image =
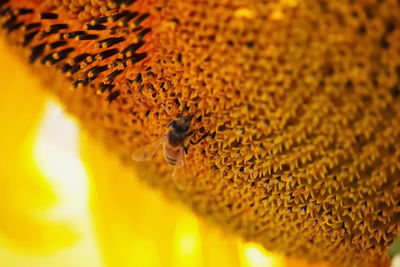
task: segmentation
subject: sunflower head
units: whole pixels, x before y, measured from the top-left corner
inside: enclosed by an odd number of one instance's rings
[[[399,232],[400,118],[400,36],[399,3],[395,1],[208,1],[64,1],[60,3],[54,0],[29,2],[12,0],[1,2],[1,22],[9,40],[23,51],[39,75],[63,101],[70,112],[79,117],[83,124],[130,164],[130,154],[138,147],[162,136],[170,123],[180,116],[192,116],[190,141],[202,140],[190,148],[185,160],[189,178],[187,190],[178,192],[170,180],[171,168],[165,163],[161,150],[150,163],[136,166],[147,180],[171,194],[177,195],[199,214],[249,239],[262,243],[266,248],[317,261],[326,260],[345,266],[387,263],[386,249]]]

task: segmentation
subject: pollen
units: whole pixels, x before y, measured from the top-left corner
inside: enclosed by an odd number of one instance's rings
[[[143,180],[185,203],[199,215],[270,250],[315,262],[323,261],[338,266],[388,266],[387,249],[399,233],[400,215],[400,1],[390,0],[342,1],[315,0],[305,1],[282,0],[272,1],[244,0],[227,1],[163,0],[112,1],[102,0],[37,0],[33,1],[0,0],[1,33],[51,91],[57,95],[70,113],[74,114],[89,131],[140,173]],[[137,164],[130,159],[134,150],[163,136],[169,123],[179,115],[193,116],[185,160],[188,185],[184,192],[179,191],[171,180],[172,169],[165,163],[161,149],[149,163]]]
[[[234,11],[234,16],[240,18],[248,18],[250,19],[255,17],[255,13],[251,10],[246,8],[240,8]]]

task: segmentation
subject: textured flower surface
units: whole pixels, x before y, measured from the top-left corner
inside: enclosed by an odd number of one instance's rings
[[[171,170],[166,164],[160,151],[151,162],[135,166],[143,179],[190,206],[198,214],[250,240],[259,242],[267,248],[315,261],[329,261],[338,266],[372,266],[389,264],[385,251],[399,231],[400,176],[400,3],[394,0],[378,1],[298,1],[294,0],[266,1],[182,1],[175,0],[131,1],[32,1],[2,0],[0,13],[3,30],[9,41],[32,66],[49,88],[58,95],[69,111],[80,119],[83,125],[128,164],[134,165],[129,156],[140,145],[156,139],[166,132],[165,126],[180,114],[193,116],[191,142],[207,135],[199,144],[190,146],[186,159],[188,185],[184,193],[177,190],[170,178]]]

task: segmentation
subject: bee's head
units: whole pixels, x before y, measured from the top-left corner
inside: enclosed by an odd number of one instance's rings
[[[193,117],[192,115],[188,116],[184,116],[178,115],[177,119],[171,124],[172,127],[177,130],[181,132],[186,132],[189,130],[191,121]]]

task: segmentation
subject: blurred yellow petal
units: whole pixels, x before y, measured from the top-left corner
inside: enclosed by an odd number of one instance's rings
[[[77,131],[74,141],[70,131],[64,131],[71,128],[61,111],[55,112],[55,104],[47,105],[48,97],[43,93],[40,85],[33,76],[29,73],[24,64],[20,64],[19,59],[7,52],[4,43],[0,42],[0,78],[2,82],[2,96],[0,100],[0,122],[2,126],[0,133],[0,143],[2,154],[0,165],[0,192],[1,196],[0,207],[0,265],[8,267],[29,266],[77,266],[80,262],[86,266],[101,266],[90,227],[87,209],[87,198],[85,211],[75,208],[84,206],[82,195],[81,185],[70,187],[70,191],[65,193],[65,186],[70,182],[84,177],[75,177],[77,168],[71,164],[71,159],[78,156]],[[60,144],[69,145],[75,141],[75,155],[65,153],[65,148],[60,148]],[[54,140],[55,127],[61,127],[64,135],[57,134],[64,140]],[[86,214],[86,218],[75,219],[78,214]],[[56,114],[58,123],[54,124],[54,114]],[[62,170],[61,166],[67,167]],[[58,162],[58,166],[53,163]]]
[[[237,237],[232,236],[227,233],[223,233],[221,229],[216,230],[210,225],[205,222],[201,222],[199,225],[199,231],[202,241],[202,260],[203,266],[219,266],[240,267],[242,266],[240,260],[238,250],[242,241]]]
[[[250,243],[240,245],[242,267],[275,267],[284,266],[284,261],[283,257],[279,257],[278,255],[267,252],[262,246],[257,244]]]
[[[0,246],[6,244],[9,248],[32,253],[38,253],[54,251],[71,244],[76,240],[76,235],[66,223],[47,218],[46,214],[57,202],[57,198],[41,171],[34,160],[33,151],[36,135],[37,126],[41,119],[45,95],[41,93],[39,85],[23,64],[21,64],[15,56],[9,54],[4,44],[0,42],[0,79],[2,83],[0,103],[0,121],[2,128],[0,135],[0,145],[2,153],[2,158],[0,162],[0,191],[1,195],[0,208],[1,219],[0,224]]]
[[[181,215],[176,222],[175,231],[175,246],[172,247],[175,257],[174,262],[176,266],[187,266],[188,262],[192,266],[197,267],[204,266],[202,264],[201,245],[201,241],[199,233],[199,228],[198,221],[195,216],[183,211]]]

